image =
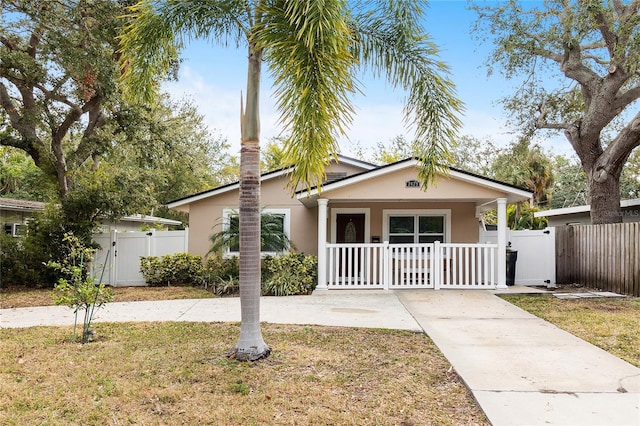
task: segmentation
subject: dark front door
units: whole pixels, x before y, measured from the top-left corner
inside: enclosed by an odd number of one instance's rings
[[[354,214],[337,214],[336,219],[336,242],[348,244],[365,243],[365,213],[356,213]],[[345,276],[353,280],[357,279],[361,275],[360,273],[363,269],[363,257],[359,248],[349,248],[345,250],[341,250],[338,261],[339,276]]]
[[[361,214],[337,214],[336,219],[336,224],[337,228],[336,233],[336,243],[364,243],[365,223],[365,213]]]

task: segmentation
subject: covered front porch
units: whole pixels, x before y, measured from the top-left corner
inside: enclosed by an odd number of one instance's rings
[[[360,288],[391,289],[410,289],[427,288],[431,289],[456,288],[496,289],[498,284],[496,267],[498,244],[448,244],[439,242],[419,244],[391,244],[387,240],[383,243],[355,244],[342,243],[326,244],[326,289],[356,289]]]
[[[449,175],[440,177],[424,191],[417,181],[417,163],[413,160],[406,160],[392,165],[326,184],[319,188],[298,193],[298,198],[306,207],[317,210],[318,259],[318,290],[337,289],[416,289],[420,288],[441,289],[506,289],[507,204],[529,199],[531,194],[527,191],[475,175],[452,169]],[[498,229],[497,240],[480,244],[481,213],[492,209],[497,209]]]

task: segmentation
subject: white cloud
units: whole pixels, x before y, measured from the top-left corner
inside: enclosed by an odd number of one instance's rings
[[[506,126],[505,121],[501,118],[497,117],[493,114],[482,111],[472,110],[467,110],[462,118],[463,127],[460,132],[461,135],[467,135],[482,140],[488,139],[499,146],[506,146],[516,138]]]
[[[239,153],[240,141],[240,111],[241,93],[244,93],[244,87],[239,84],[224,87],[209,81],[186,65],[180,68],[179,81],[166,83],[163,88],[174,99],[181,99],[186,97],[193,100],[199,111],[204,117],[205,123],[211,131],[218,133],[227,139],[231,146],[232,153]],[[262,139],[266,140],[278,134],[276,127],[277,115],[275,108],[268,96],[268,92],[262,91],[261,96],[261,119]]]
[[[166,83],[163,88],[175,99],[190,98],[195,102],[200,113],[204,115],[206,124],[210,130],[226,137],[231,146],[231,154],[239,154],[240,138],[240,94],[244,89],[244,79],[239,77],[237,81],[224,86],[212,82],[185,64],[180,70],[179,81]],[[402,107],[401,103],[366,103],[366,96],[357,100],[354,120],[349,130],[349,138],[339,141],[342,152],[348,155],[353,154],[355,142],[365,149],[374,147],[377,142],[387,142],[399,135],[403,135],[408,139],[412,138],[413,129],[407,129],[403,122]],[[510,133],[503,118],[495,110],[488,106],[487,111],[467,110],[462,118],[463,126],[460,133],[483,139],[489,139],[500,146],[505,146],[514,141],[516,136]],[[269,81],[264,81],[261,96],[261,138],[265,141],[280,134],[280,130],[277,126],[279,115],[276,109]],[[571,154],[572,150],[562,135],[541,141],[543,146],[559,153]]]

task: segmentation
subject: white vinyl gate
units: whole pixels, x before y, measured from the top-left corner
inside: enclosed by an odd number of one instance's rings
[[[140,256],[160,256],[188,251],[188,230],[174,231],[162,231],[152,230],[148,232],[115,232],[100,234],[93,234],[93,240],[102,247],[97,253],[94,269],[94,274],[98,280],[101,276],[104,284],[115,286],[142,286],[147,285],[139,269]]]
[[[508,230],[507,235],[507,241],[511,243],[511,248],[517,251],[516,273],[515,278],[515,284],[537,286],[555,287],[556,282],[555,265],[555,228],[551,227],[543,230],[520,230],[516,231]],[[481,231],[480,238],[480,243],[495,243],[497,240],[497,231]]]

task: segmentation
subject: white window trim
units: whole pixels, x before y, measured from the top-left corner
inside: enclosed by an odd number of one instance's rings
[[[19,229],[24,225],[21,223],[14,223],[8,222],[4,224],[4,227],[10,227],[10,232],[6,232],[6,229],[3,229],[3,232],[13,237],[17,237],[21,234],[20,233]]]
[[[291,239],[290,227],[291,225],[291,209],[282,209],[266,208],[261,210],[261,214],[265,213],[268,214],[279,214],[284,216],[284,231],[288,238]],[[227,231],[229,224],[229,217],[232,215],[239,215],[238,209],[226,208],[223,211],[223,229]],[[289,252],[289,250],[285,250],[282,252],[261,251],[261,257],[272,256],[274,257]],[[228,247],[224,249],[223,258],[239,257],[239,252],[231,252]]]
[[[389,216],[444,216],[445,222],[445,239],[442,243],[451,243],[451,209],[385,209],[383,212],[383,241],[389,241]]]
[[[370,240],[370,208],[331,208],[331,243],[335,244],[337,240],[337,214],[365,214],[364,234],[364,242],[369,244]]]

